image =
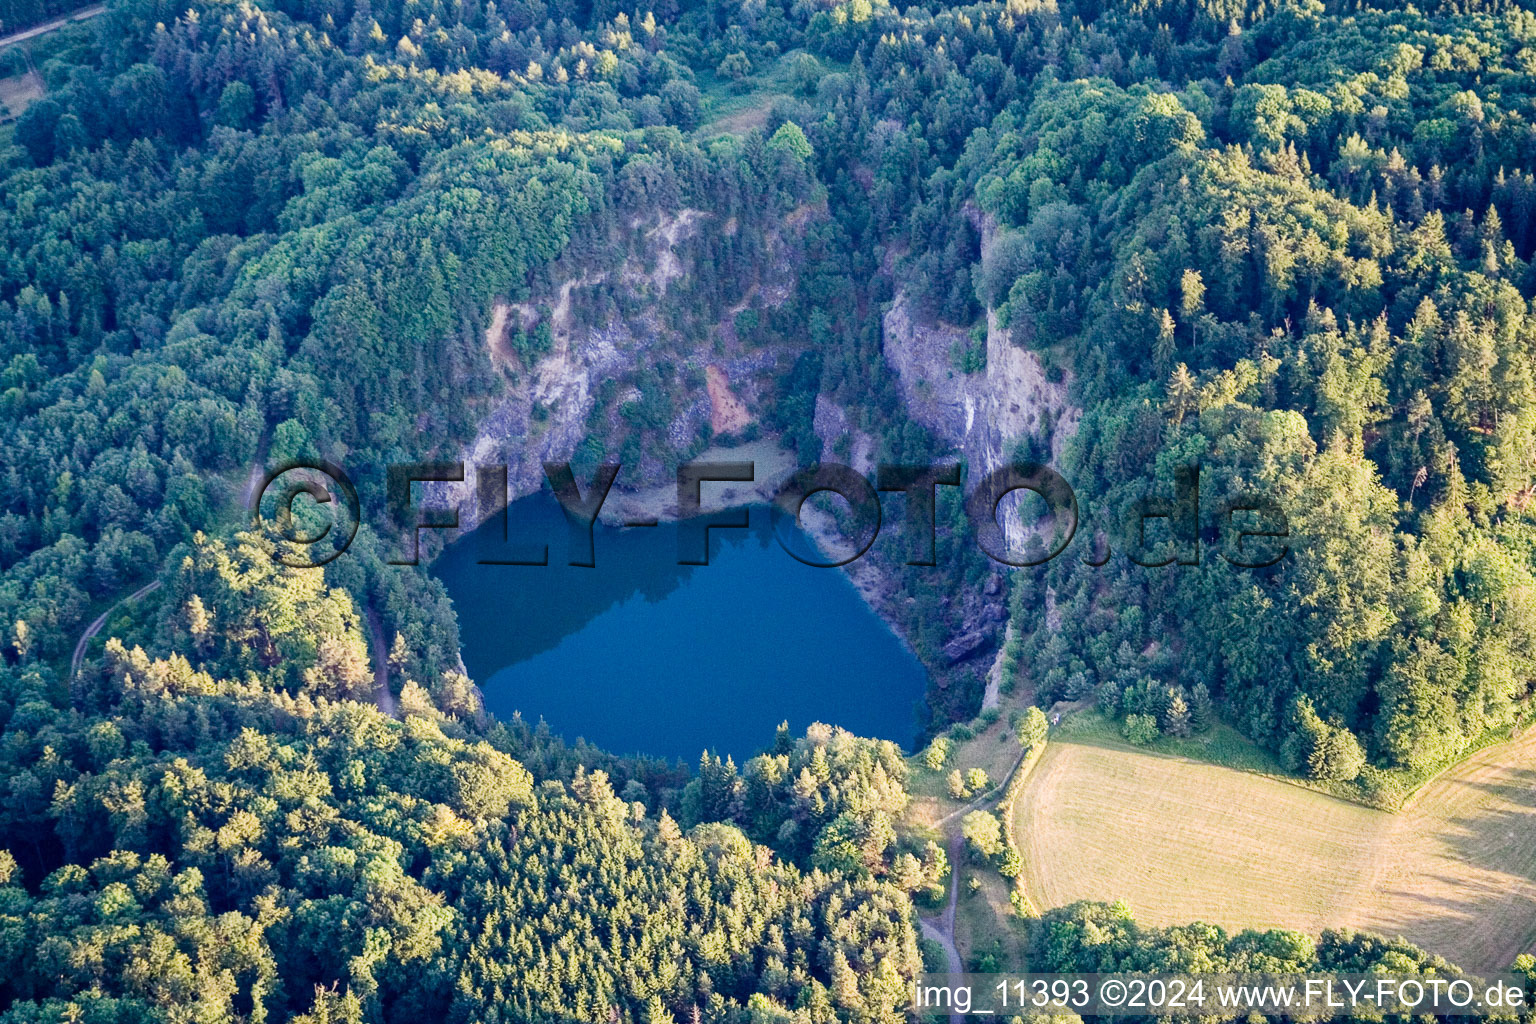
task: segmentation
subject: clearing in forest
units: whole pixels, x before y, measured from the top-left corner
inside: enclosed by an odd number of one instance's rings
[[[1266,775],[1129,746],[1099,729],[1057,731],[1017,802],[1013,823],[1032,900],[1043,910],[1080,900],[1125,901],[1141,924],[1159,925],[1205,921],[1234,932],[1246,928],[1292,928],[1316,935],[1322,928],[1343,927],[1403,937],[1471,971],[1503,970],[1536,943],[1536,731],[1481,751],[1425,786],[1396,814],[1372,810]]]
[[[799,92],[803,93],[806,81],[818,82],[825,73],[846,70],[846,66],[823,57],[811,61],[802,50],[790,50],[769,65],[735,83],[718,73],[698,76],[704,99],[703,121],[696,134],[700,138],[709,138],[726,134],[739,135],[764,127],[776,102],[794,97]],[[813,71],[797,70],[797,65],[809,59]]]
[[[19,117],[31,103],[42,97],[44,93],[44,84],[41,76],[34,71],[29,71],[22,74],[0,78],[0,123],[12,121]]]

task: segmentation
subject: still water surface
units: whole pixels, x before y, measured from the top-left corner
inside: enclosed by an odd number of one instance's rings
[[[512,503],[506,531],[494,517],[443,553],[433,566],[458,610],[465,665],[483,690],[488,711],[507,719],[517,710],[529,721],[543,720],[571,740],[579,735],[611,751],[695,759],[707,748],[742,759],[772,742],[775,725],[786,719],[796,733],[817,719],[910,746],[927,677],[918,660],[869,607],[840,570],[806,566],[780,548],[765,505],[750,508],[750,530],[711,530],[710,565],[678,566],[678,524],[626,529],[596,525],[593,568],[569,566],[565,519],[553,497],[545,493]],[[547,541],[549,566],[481,565],[483,559],[534,558]]]

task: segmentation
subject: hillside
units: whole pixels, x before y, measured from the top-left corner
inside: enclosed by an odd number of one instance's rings
[[[109,0],[102,12],[0,50],[0,74],[22,109],[0,140],[0,1022],[892,1023],[923,963],[919,917],[973,967],[1079,970],[1186,962],[1328,970],[1507,968],[1536,977],[1530,752],[1536,656],[1536,14],[1512,0],[994,0],[902,8],[881,0],[676,0],[632,9],[590,0]],[[761,738],[761,754],[683,764],[604,751],[521,716],[491,717],[460,649],[477,638],[428,567],[452,532],[428,529],[417,560],[389,472],[444,463],[508,469],[413,493],[436,513],[457,500],[466,529],[567,461],[581,485],[618,463],[611,517],[676,515],[680,463],[760,452],[766,478],[837,461],[879,483],[880,466],[957,465],[963,484],[937,486],[929,534],[922,500],[886,492],[882,541],[846,572],[927,671],[918,751],[822,723]],[[292,523],[318,531],[341,502],[247,507],[267,470],[323,460],[355,480],[361,525],[344,555],[315,567]],[[1061,474],[1077,503],[1046,519],[1027,495],[987,508],[986,474],[1024,463]],[[1239,748],[1251,773],[1161,754],[1183,744]],[[62,13],[45,0],[7,0],[0,31]],[[831,499],[808,518],[822,542],[845,525]],[[1070,732],[1098,715],[1102,743]]]

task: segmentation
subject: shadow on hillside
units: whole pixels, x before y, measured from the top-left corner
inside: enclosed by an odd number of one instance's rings
[[[1402,907],[1395,915],[1403,932],[1419,944],[1472,971],[1506,971],[1516,955],[1530,950],[1536,941],[1536,768],[1510,767],[1491,779],[1446,780],[1439,784],[1468,789],[1480,795],[1478,806],[1452,814],[1435,834],[1418,834],[1413,842],[1431,844],[1428,853],[1440,861],[1436,868],[1382,893],[1382,897]]]

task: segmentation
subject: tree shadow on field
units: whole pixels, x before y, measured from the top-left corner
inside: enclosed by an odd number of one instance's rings
[[[1492,871],[1501,871],[1536,884],[1536,771],[1522,769],[1515,773],[1525,780],[1522,784],[1477,782],[1467,784],[1499,799],[1504,806],[1484,806],[1473,814],[1455,817],[1448,823],[1451,827],[1446,837],[1458,860]]]
[[[1485,973],[1508,970],[1515,957],[1536,945],[1536,893],[1516,893],[1500,882],[1440,874],[1418,877],[1412,887],[1381,892],[1381,898],[1401,909],[1367,925],[1366,929],[1391,935],[1400,934],[1422,948],[1442,956],[1464,970]]]
[[[1100,719],[1087,726],[1069,727],[1053,735],[1052,742],[1072,744],[1109,751],[1139,755],[1150,765],[1157,761],[1204,766],[1254,776],[1359,807],[1371,813],[1386,816],[1388,812],[1353,801],[1349,801],[1305,781],[1286,771],[1272,754],[1243,737],[1228,725],[1220,724],[1210,732],[1184,740],[1159,739],[1155,744],[1146,746],[1132,744]]]
[[[1477,805],[1451,814],[1434,834],[1419,834],[1413,842],[1434,844],[1429,851],[1440,863],[1413,879],[1411,885],[1381,894],[1406,908],[1401,915],[1404,932],[1415,941],[1472,971],[1507,970],[1515,956],[1536,945],[1536,769],[1512,766],[1490,779],[1457,780],[1451,784],[1480,794]]]

